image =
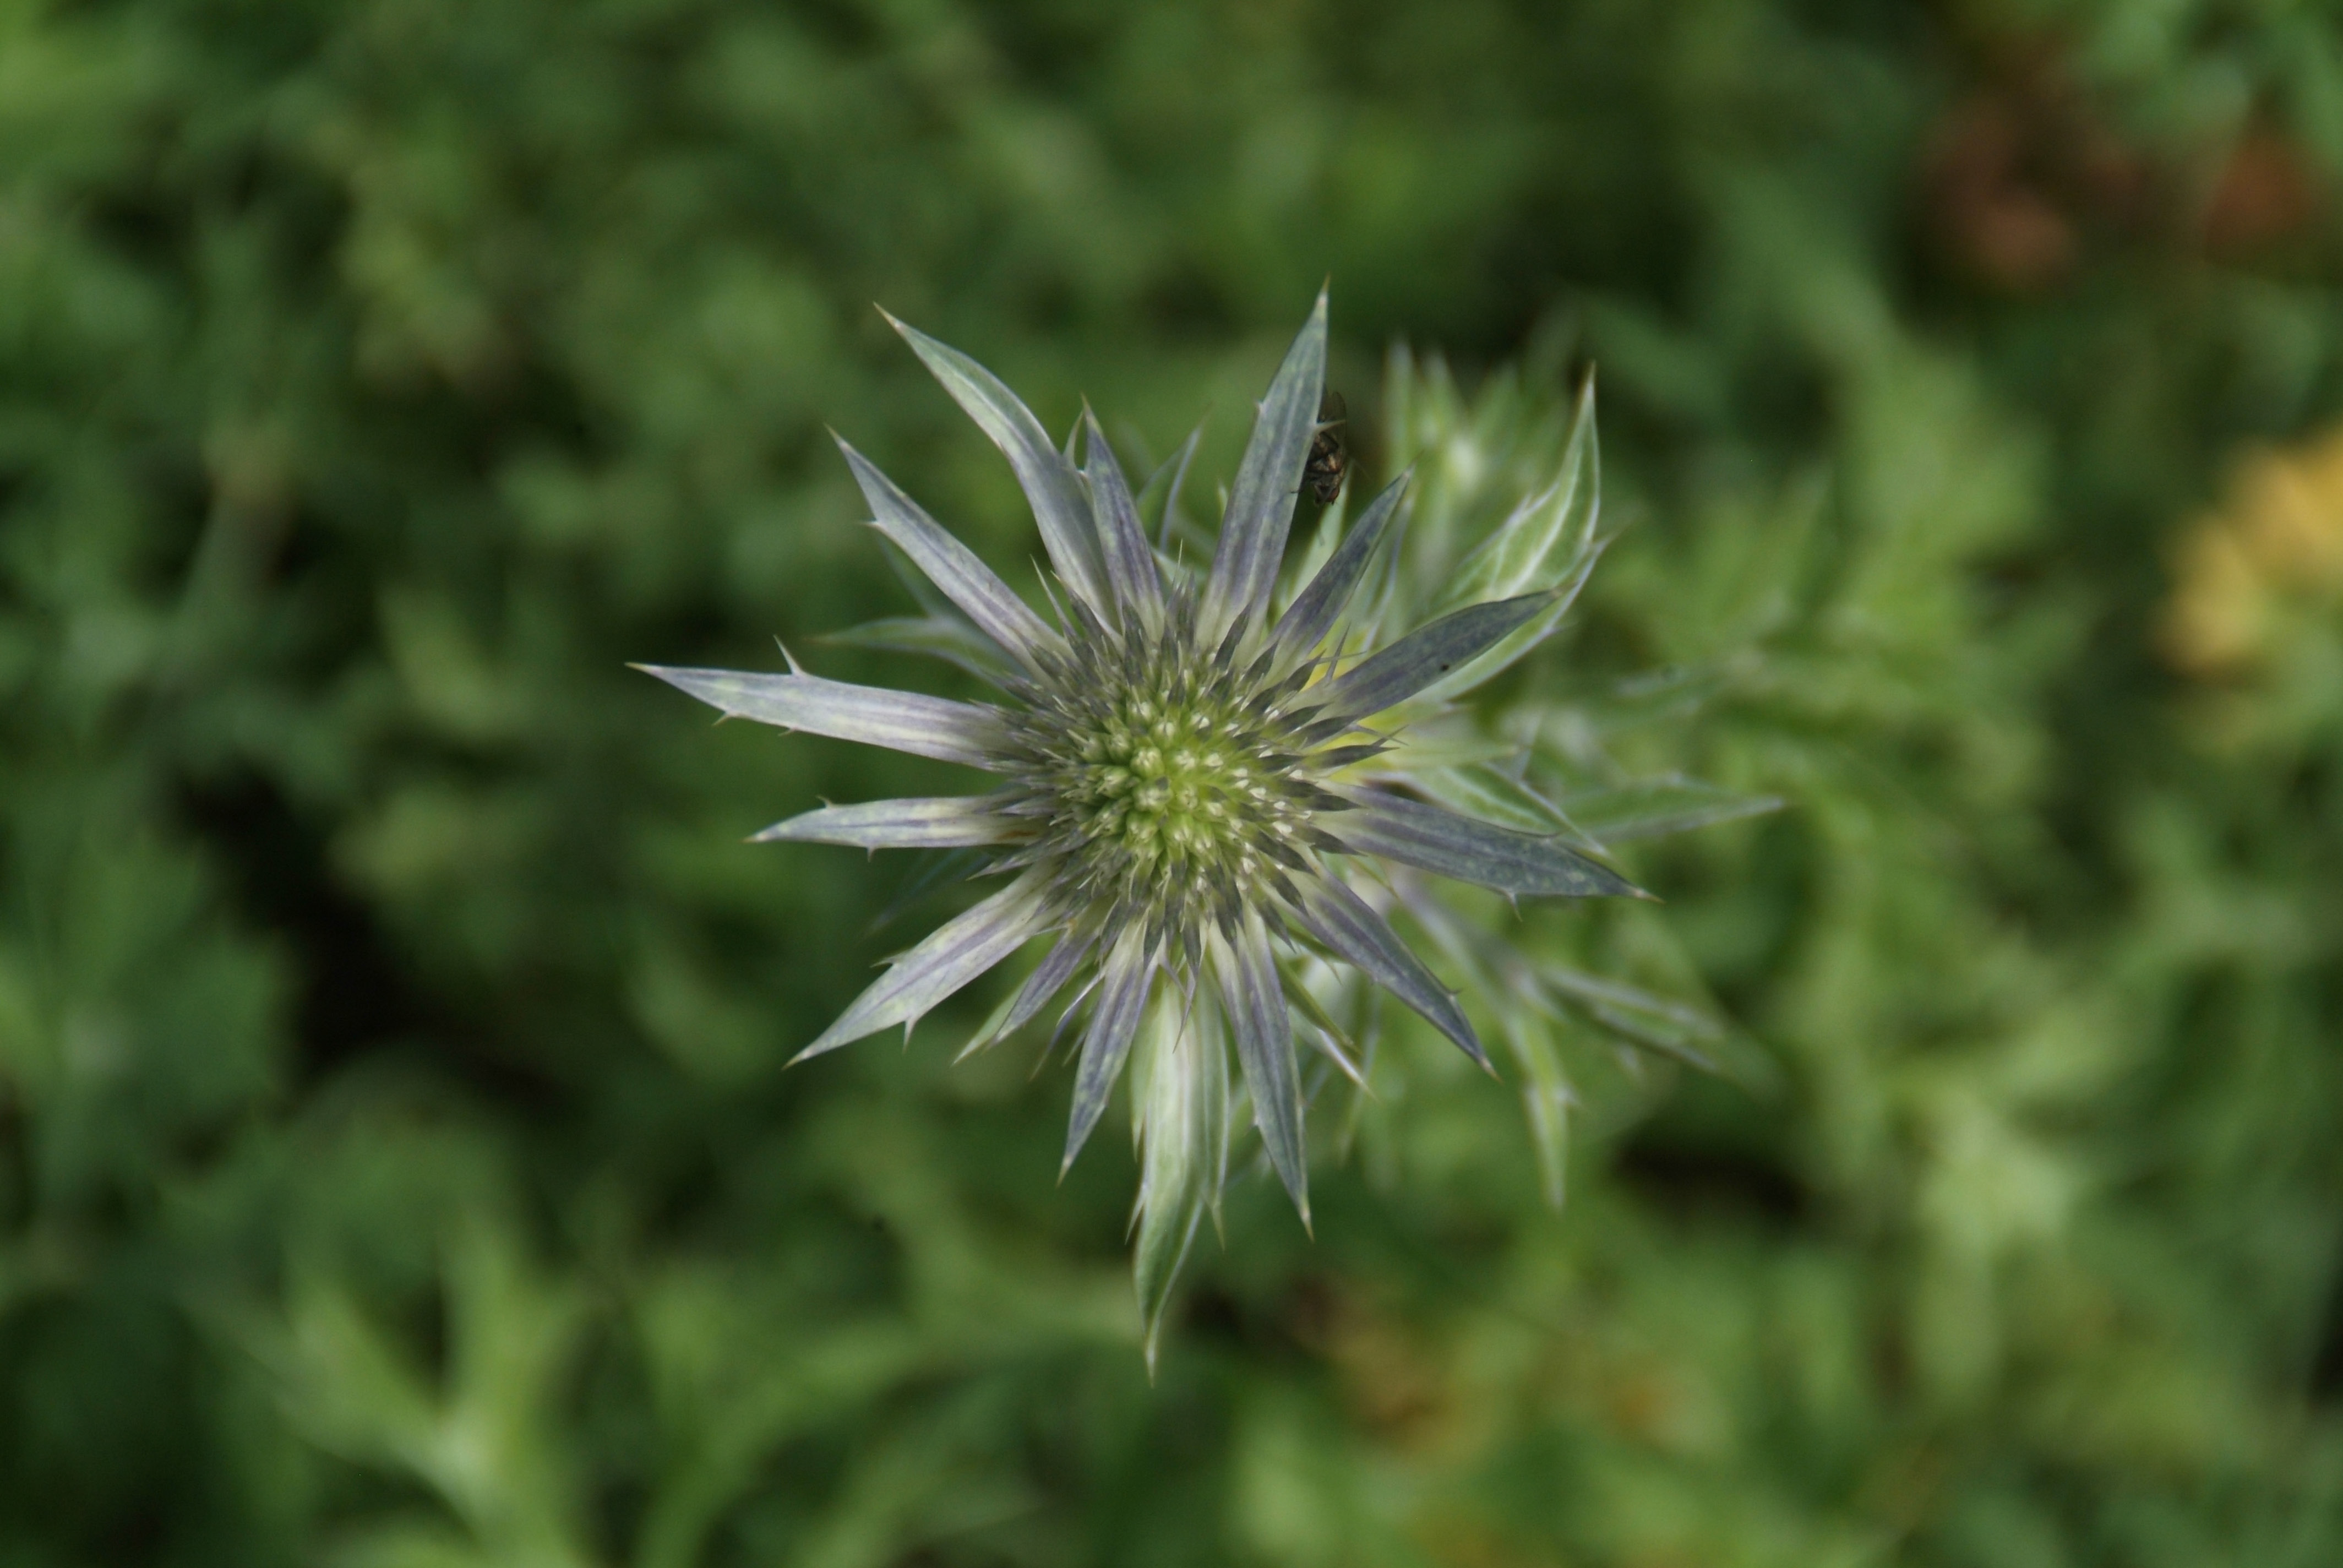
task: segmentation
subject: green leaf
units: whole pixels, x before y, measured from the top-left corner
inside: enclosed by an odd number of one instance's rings
[[[1230,1089],[1219,1008],[1200,995],[1192,1008],[1178,988],[1161,987],[1143,1026],[1140,1043],[1145,1090],[1133,1097],[1134,1131],[1141,1148],[1141,1171],[1133,1263],[1148,1366],[1152,1376],[1169,1295],[1203,1213],[1215,1207],[1225,1178],[1229,1141]]]
[[[1096,1004],[1081,1050],[1061,1173],[1071,1168],[1103,1111],[1137,1033],[1154,976],[1154,958],[1141,923],[1133,920],[1101,961]]]
[[[1323,388],[1329,300],[1322,288],[1307,322],[1293,342],[1262,400],[1227,505],[1199,616],[1200,640],[1212,647],[1231,624],[1265,610],[1279,569]]]
[[[1572,791],[1564,796],[1569,820],[1602,844],[1616,844],[1666,836],[1782,809],[1785,801],[1775,796],[1745,794],[1677,774],[1623,785]]]
[[[1516,508],[1495,530],[1460,562],[1437,602],[1447,605],[1468,604],[1557,588],[1582,573],[1596,546],[1595,530],[1600,510],[1600,462],[1595,424],[1594,377],[1590,374],[1580,389],[1569,436],[1556,474],[1545,488]]]
[[[1548,996],[1564,1000],[1613,1032],[1636,1045],[1711,1073],[1722,1070],[1709,1049],[1726,1036],[1722,1026],[1705,1014],[1625,983],[1557,965],[1540,965],[1534,973]]]
[[[1292,1024],[1265,926],[1259,910],[1248,906],[1232,933],[1208,932],[1207,946],[1255,1118],[1269,1159],[1307,1228],[1310,1223],[1302,1103],[1292,1040]]]
[[[1302,888],[1304,902],[1299,913],[1311,935],[1433,1024],[1479,1066],[1488,1067],[1486,1053],[1452,991],[1438,980],[1382,916],[1340,879],[1331,875],[1303,879]]]
[[[1350,794],[1358,808],[1326,819],[1332,832],[1357,854],[1380,856],[1442,875],[1515,894],[1581,898],[1602,896],[1648,897],[1619,874],[1552,838],[1541,838],[1489,824],[1436,806],[1377,790],[1359,789]]]
[[[1001,648],[1030,667],[1041,653],[1063,649],[1063,640],[965,545],[936,523],[891,480],[840,438],[838,442],[873,514],[872,526],[905,554],[952,604]]]
[[[1549,593],[1474,605],[1443,617],[1377,652],[1310,693],[1329,715],[1363,719],[1386,711],[1469,665],[1525,622],[1544,617],[1554,599]]]
[[[632,665],[729,715],[779,727],[981,768],[993,767],[1007,736],[996,711],[988,708],[889,689],[859,686],[806,675]]]
[[[950,616],[885,618],[820,636],[813,640],[822,645],[906,652],[940,658],[997,687],[1013,673],[997,644],[957,614]]]
[[[796,841],[820,842],[871,849],[930,849],[996,844],[1010,840],[1031,825],[994,813],[1003,797],[977,796],[903,799],[819,808],[776,823],[752,836],[749,842]]]
[[[1008,387],[973,358],[889,316],[889,322],[908,341],[933,375],[1009,459],[1032,508],[1047,551],[1061,581],[1094,610],[1104,615],[1111,602],[1103,577],[1089,502],[1078,475],[1026,406]]]
[[[1483,763],[1427,769],[1411,768],[1405,771],[1404,781],[1436,802],[1459,812],[1523,832],[1542,836],[1563,835],[1583,849],[1598,850],[1602,845],[1577,826],[1575,819],[1532,787],[1493,765]]]
[[[900,957],[826,1030],[793,1059],[793,1063],[820,1055],[898,1023],[914,1024],[920,1016],[999,963],[1048,925],[1045,877],[1031,870],[1010,886],[940,927]]]
[[[1543,1191],[1548,1204],[1558,1211],[1564,1206],[1566,1191],[1568,1119],[1576,1097],[1561,1062],[1548,1021],[1525,1007],[1503,1009],[1506,1039],[1523,1075],[1521,1092],[1532,1133]]]

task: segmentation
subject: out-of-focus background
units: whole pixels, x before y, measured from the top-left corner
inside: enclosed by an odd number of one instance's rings
[[[344,0],[0,4],[0,1563],[53,1565],[1321,1564],[2307,1568],[2343,1557],[2343,19],[2287,0],[1592,1]],[[950,1040],[999,994],[982,986],[920,1032],[780,1070],[935,902],[874,933],[905,872],[846,850],[739,841],[814,800],[951,786],[937,766],[725,726],[622,662],[770,666],[776,635],[830,675],[953,689],[910,661],[818,639],[906,608],[823,427],[844,432],[1006,570],[1035,548],[1009,472],[871,309],[874,301],[990,363],[1062,430],[1086,394],[1137,463],[1212,409],[1199,474],[1224,478],[1275,358],[1326,277],[1362,472],[1382,467],[1389,346],[1556,395],[1598,364],[1612,550],[1539,680],[1623,680],[1684,711],[1682,765],[1789,808],[1622,855],[1666,900],[1695,986],[1775,1072],[1649,1082],[1589,1104],[1553,1211],[1511,1085],[1457,1070],[1390,1094],[1376,1149],[1318,1161],[1314,1242],[1269,1181],[1243,1177],[1192,1261],[1151,1387],[1123,1251],[1134,1169],[1112,1137],[1054,1185],[1067,1081],[1027,1046],[949,1070]]]

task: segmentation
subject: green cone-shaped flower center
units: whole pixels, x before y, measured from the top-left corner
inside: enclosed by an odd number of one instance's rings
[[[1242,859],[1245,836],[1275,819],[1271,790],[1261,779],[1257,757],[1243,745],[1246,727],[1218,705],[1198,701],[1172,708],[1141,696],[1120,705],[1105,723],[1080,739],[1083,767],[1072,793],[1081,806],[1084,831],[1094,842],[1118,843],[1140,863],[1162,858],[1211,863]]]
[[[1275,704],[1224,666],[1195,657],[1176,631],[1140,657],[1110,646],[1084,646],[1071,669],[1036,692],[1033,710],[1012,718],[1024,763],[1011,773],[1031,812],[1048,820],[1034,854],[1061,863],[1066,880],[1091,900],[1151,914],[1175,909],[1194,896],[1220,905],[1246,897],[1282,867],[1299,869],[1312,811],[1328,804]]]

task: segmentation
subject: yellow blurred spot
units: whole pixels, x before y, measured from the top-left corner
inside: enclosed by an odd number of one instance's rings
[[[2241,466],[2222,505],[2198,521],[2175,551],[2176,588],[2162,630],[2161,645],[2173,664],[2190,674],[2211,677],[2238,673],[2265,660],[2288,618],[2304,609],[2325,610],[2343,606],[2343,428],[2306,444],[2255,454]]]

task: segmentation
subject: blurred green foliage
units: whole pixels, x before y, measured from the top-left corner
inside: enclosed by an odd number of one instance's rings
[[[2343,1561],[2343,1349],[2331,1301],[2343,1229],[2343,595],[2318,600],[2248,672],[2158,657],[2177,546],[2245,444],[2294,442],[2343,413],[2343,16],[2288,0],[1745,0],[1301,4],[372,0],[334,5],[0,0],[0,1563],[33,1564],[1596,1564],[2306,1565]],[[744,665],[902,606],[820,427],[834,424],[1004,567],[1031,548],[1008,470],[892,344],[872,300],[985,358],[1062,429],[1086,392],[1121,438],[1162,452],[1212,403],[1202,472],[1224,476],[1283,337],[1323,276],[1336,279],[1334,377],[1379,467],[1374,390],[1390,341],[1442,348],[1468,388],[1507,361],[1546,397],[1600,362],[1608,517],[1635,519],[1591,585],[1574,638],[1521,674],[1702,720],[1616,735],[1621,751],[1795,804],[1627,854],[1703,984],[1779,1070],[1770,1094],[1704,1078],[1605,1101],[1554,1212],[1507,1085],[1393,1092],[1350,1164],[1319,1169],[1314,1243],[1266,1181],[1240,1181],[1149,1387],[1122,1255],[1133,1170],[1106,1145],[1053,1189],[1064,1094],[1006,1051],[961,1068],[877,1040],[788,1075],[778,1065],[859,988],[895,884],[842,850],[744,849],[739,835],[809,803],[915,789],[922,763],[705,726],[621,661]],[[826,673],[925,683],[881,653],[826,649]],[[1585,941],[1568,910],[1536,913],[1532,940]]]

